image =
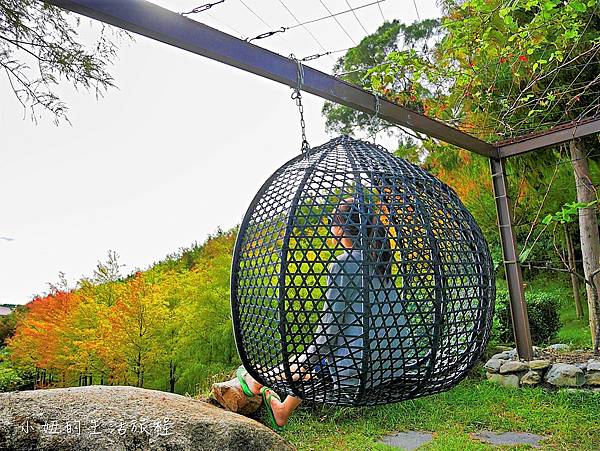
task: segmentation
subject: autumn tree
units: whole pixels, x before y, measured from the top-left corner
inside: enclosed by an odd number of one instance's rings
[[[112,370],[123,378],[124,383],[131,383],[139,387],[144,387],[147,375],[156,369],[161,349],[159,338],[167,316],[167,308],[162,298],[158,296],[156,287],[146,281],[142,273],[138,271],[127,283],[123,284],[117,301],[110,312],[110,337],[106,337],[110,346],[112,361]]]
[[[61,340],[65,326],[65,320],[76,307],[81,300],[76,293],[59,291],[43,297],[36,298],[27,304],[27,312],[17,326],[14,336],[7,340],[7,347],[11,355],[11,359],[17,366],[28,369],[42,369],[52,373],[64,374],[67,368],[61,364],[62,360],[60,356],[63,342]]]

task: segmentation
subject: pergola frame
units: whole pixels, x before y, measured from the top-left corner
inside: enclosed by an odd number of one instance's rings
[[[518,354],[522,358],[530,361],[533,357],[532,343],[523,286],[522,274],[513,226],[512,203],[509,199],[505,166],[507,158],[548,147],[577,138],[600,132],[600,118],[564,124],[542,133],[529,134],[519,139],[492,144],[485,142],[447,125],[384,99],[376,98],[373,94],[330,75],[304,65],[299,66],[298,61],[279,55],[144,0],[45,0],[48,3],[191,52],[304,91],[363,112],[375,115],[388,122],[408,128],[489,158],[505,269],[508,284],[512,322]]]

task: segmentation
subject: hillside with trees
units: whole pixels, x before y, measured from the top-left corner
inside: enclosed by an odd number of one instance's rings
[[[6,333],[4,360],[10,360],[12,384],[8,373],[3,373],[4,389],[30,387],[87,385],[94,384],[129,385],[181,393],[196,393],[209,377],[236,363],[238,359],[231,328],[229,300],[229,273],[236,230],[211,235],[205,243],[182,250],[144,271],[138,271],[126,277],[121,275],[117,254],[110,252],[106,262],[100,262],[91,277],[80,280],[75,289],[68,290],[64,280],[51,288],[50,293],[35,298],[12,315],[13,328]]]

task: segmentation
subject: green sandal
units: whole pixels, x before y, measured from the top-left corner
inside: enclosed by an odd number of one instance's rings
[[[236,376],[241,386],[242,390],[245,395],[249,397],[253,397],[254,395],[252,391],[250,389],[245,380],[245,375],[248,374],[246,369],[245,369],[243,365],[240,365],[236,371]]]
[[[261,389],[261,393],[267,412],[272,428],[276,431],[280,432],[284,430],[286,426],[280,426],[276,423],[273,411],[270,403],[270,399],[274,397],[281,403],[281,399],[271,388],[264,386]],[[267,390],[269,390],[271,394],[266,395]]]

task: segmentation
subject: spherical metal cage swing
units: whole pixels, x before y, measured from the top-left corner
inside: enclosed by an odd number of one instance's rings
[[[256,380],[281,392],[316,402],[352,406],[384,404],[440,392],[457,384],[480,357],[488,341],[495,298],[495,279],[489,249],[478,225],[452,189],[419,167],[394,156],[380,146],[342,136],[288,161],[265,182],[251,203],[241,225],[234,252],[231,283],[231,301],[235,338],[242,363]]]

